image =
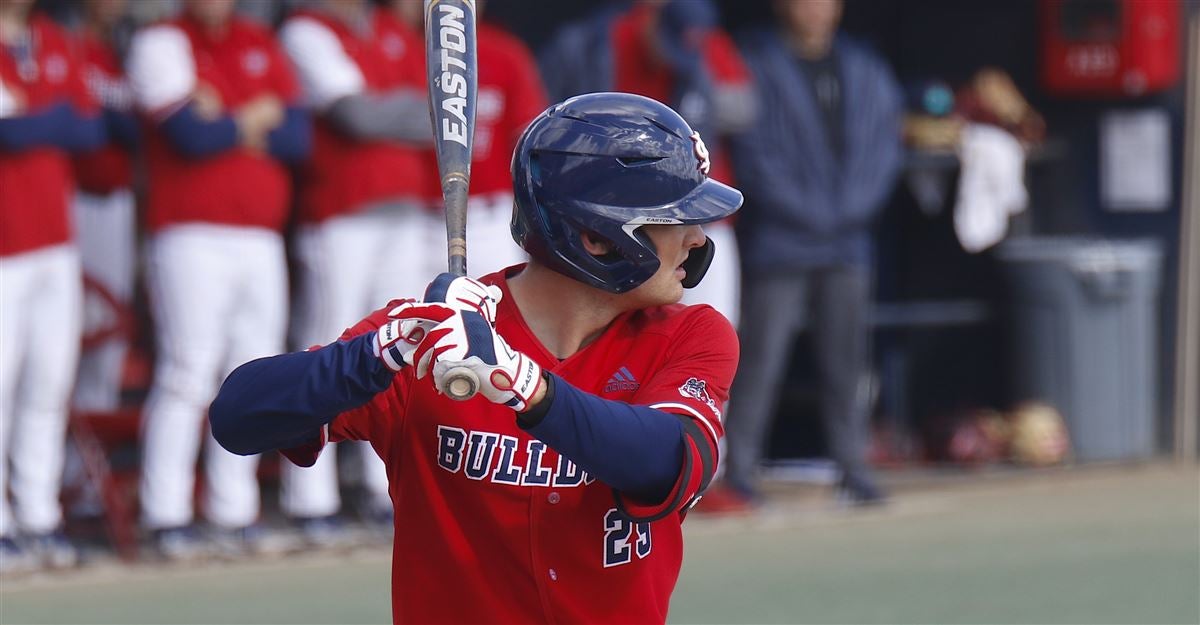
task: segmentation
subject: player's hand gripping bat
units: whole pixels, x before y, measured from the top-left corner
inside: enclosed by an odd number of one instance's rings
[[[476,7],[474,0],[425,0],[425,32],[427,83],[429,88],[431,120],[434,134],[434,143],[444,201],[448,248],[448,271],[457,276],[466,276],[466,218],[477,95]],[[479,387],[479,380],[470,368],[461,367],[448,371],[441,391],[453,399],[464,400],[474,396]]]

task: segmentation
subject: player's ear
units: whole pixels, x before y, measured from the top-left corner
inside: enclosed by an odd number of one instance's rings
[[[593,256],[605,256],[611,254],[614,250],[611,243],[589,232],[583,232],[581,235],[581,240],[586,251]]]

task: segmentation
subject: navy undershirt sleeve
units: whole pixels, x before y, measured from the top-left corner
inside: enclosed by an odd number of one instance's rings
[[[293,163],[304,159],[309,155],[311,148],[311,121],[306,111],[297,107],[287,107],[284,122],[268,134],[268,150],[272,156],[286,163]]]
[[[20,151],[40,146],[58,146],[62,127],[71,125],[73,113],[71,106],[63,101],[38,112],[12,117],[0,118],[0,146],[9,151]]]
[[[96,148],[103,144],[105,137],[103,122],[99,116],[83,116],[68,102],[60,102],[35,113],[0,119],[0,147],[8,151],[21,151],[42,146],[58,147],[70,151],[83,151]]]
[[[647,501],[661,501],[669,495],[682,469],[685,449],[683,424],[676,416],[652,408],[604,399],[577,389],[558,376],[547,375],[552,391],[547,394],[549,405],[541,419],[534,424],[518,419],[522,428],[601,481],[617,490]]]
[[[73,107],[69,107],[71,114],[70,124],[62,129],[59,142],[59,146],[69,151],[76,152],[86,152],[101,148],[107,140],[107,133],[103,118],[100,114],[86,115],[81,115]]]
[[[140,141],[140,130],[137,118],[133,113],[104,109],[103,118],[110,141],[130,151],[136,150]]]
[[[374,332],[309,351],[291,353],[254,360],[238,367],[227,377],[208,411],[213,437],[226,449],[235,454],[250,455],[273,449],[287,448],[311,441],[323,426],[342,413],[366,404],[376,395],[390,386],[395,376],[373,353]]]
[[[206,120],[197,115],[191,102],[166,118],[160,125],[167,139],[172,146],[186,157],[196,159],[212,156],[236,147],[238,140],[237,126],[232,117],[224,116],[214,120]]]

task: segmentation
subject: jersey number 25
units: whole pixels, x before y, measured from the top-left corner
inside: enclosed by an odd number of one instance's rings
[[[650,554],[652,545],[650,522],[633,523],[621,516],[616,508],[608,509],[604,519],[605,535],[604,568],[621,565],[631,562],[635,551],[638,559],[643,559]]]

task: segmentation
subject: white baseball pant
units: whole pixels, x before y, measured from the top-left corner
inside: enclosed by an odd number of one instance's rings
[[[147,286],[156,322],[158,357],[153,386],[143,414],[143,461],[141,487],[143,522],[150,529],[182,526],[192,521],[195,466],[202,436],[208,440],[205,449],[205,513],[209,521],[225,528],[247,527],[258,518],[260,503],[256,473],[258,456],[237,456],[218,446],[206,427],[206,412],[220,382],[237,366],[253,359],[283,352],[286,332],[287,285],[285,251],[280,233],[264,229],[207,224],[184,224],[170,227],[155,235],[147,245]]]
[[[81,283],[78,250],[71,244],[63,244],[0,258],[0,453],[0,532],[0,536],[10,536],[18,532],[37,534],[53,531],[62,521],[59,501],[70,394],[78,360],[80,332]],[[12,492],[11,508],[7,493]]]
[[[76,194],[73,206],[83,272],[121,306],[128,308],[133,302],[135,281],[136,213],[133,192],[128,189],[119,189],[107,195],[97,195],[81,192]],[[73,400],[75,408],[88,411],[112,411],[119,407],[122,376],[130,336],[114,336],[103,343],[81,353]],[[114,308],[111,302],[85,289],[83,304],[83,331],[86,336],[91,329],[107,327],[116,322],[121,311]]]
[[[471,197],[468,210],[468,273],[474,277],[480,277],[528,260],[528,255],[513,239],[511,233],[511,222],[513,207],[513,197],[511,193],[495,193],[490,195]]]

